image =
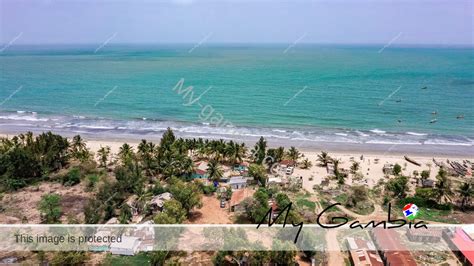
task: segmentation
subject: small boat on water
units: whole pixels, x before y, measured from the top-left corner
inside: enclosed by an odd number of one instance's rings
[[[430,124],[435,123],[437,122],[437,119],[434,119],[432,120],[428,123],[432,123]]]
[[[427,89],[426,85],[425,87],[420,88],[422,89]]]
[[[399,99],[395,101],[397,102],[398,103],[399,103],[403,100]]]
[[[421,164],[412,159],[407,156],[404,156],[405,160],[415,165],[420,166],[421,166]]]
[[[437,111],[434,111],[430,114],[434,115],[437,115]]]
[[[464,119],[464,115],[462,114],[460,115],[459,115],[455,118],[460,119]]]

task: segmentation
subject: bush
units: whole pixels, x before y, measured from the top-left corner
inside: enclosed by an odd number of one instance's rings
[[[200,187],[203,193],[203,194],[208,195],[210,195],[217,191],[217,188],[212,185],[207,185],[201,184]]]
[[[73,186],[79,183],[80,183],[80,179],[81,175],[80,169],[76,167],[74,167],[64,176],[63,177],[62,182],[64,186]]]
[[[393,168],[393,171],[394,175],[399,175],[401,173],[402,169],[400,165],[399,164],[395,164]]]

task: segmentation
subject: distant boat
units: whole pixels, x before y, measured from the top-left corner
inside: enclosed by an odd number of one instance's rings
[[[431,123],[436,123],[437,121],[437,119],[434,119],[429,122]]]
[[[459,115],[455,118],[460,119],[464,119],[464,115]]]
[[[434,115],[437,115],[437,111],[435,111],[430,114]]]
[[[395,101],[398,103],[402,101],[403,100],[399,99]]]
[[[403,121],[400,119],[397,120],[399,124],[400,123]]]
[[[422,89],[427,89],[426,85],[425,87],[420,88]]]

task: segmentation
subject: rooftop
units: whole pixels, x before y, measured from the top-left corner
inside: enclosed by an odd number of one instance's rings
[[[473,226],[468,226],[467,229],[465,228],[462,229],[458,228],[453,236],[453,238],[451,239],[453,243],[457,248],[471,264],[474,264],[474,242],[470,237],[467,232],[472,232],[470,228],[468,228]]]

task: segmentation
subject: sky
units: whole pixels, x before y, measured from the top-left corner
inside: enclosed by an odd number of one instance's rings
[[[387,44],[474,45],[473,33],[473,0],[467,0],[319,0],[180,0],[0,0],[0,43],[33,44],[70,44],[133,43],[305,43],[366,44]]]

